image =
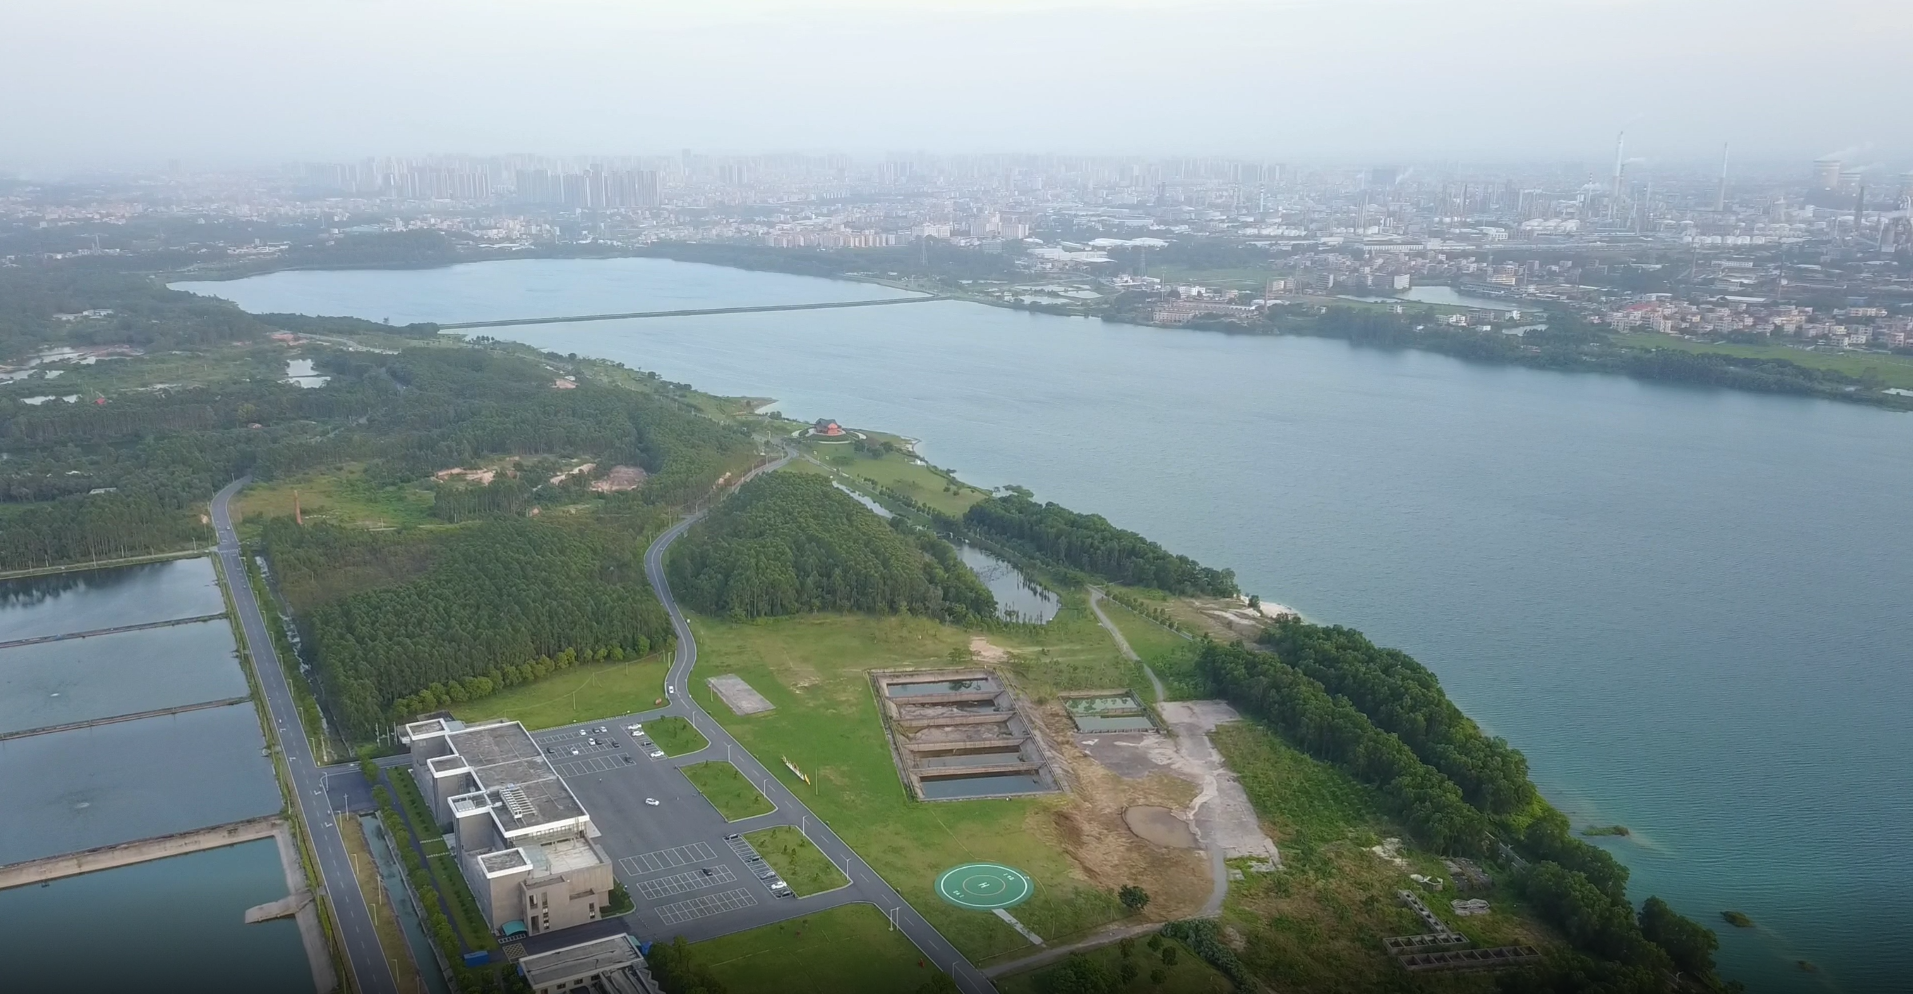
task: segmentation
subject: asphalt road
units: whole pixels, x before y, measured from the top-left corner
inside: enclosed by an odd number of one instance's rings
[[[218,539],[216,562],[233,597],[248,650],[252,657],[290,774],[297,807],[290,815],[299,819],[312,843],[322,877],[321,888],[329,898],[337,928],[344,947],[354,988],[362,994],[397,994],[396,983],[382,952],[365,898],[359,887],[332,810],[332,798],[326,793],[326,774],[316,766],[285,676],[251,587],[230,516],[230,498],[251,479],[245,477],[226,486],[212,500],[212,516]]]

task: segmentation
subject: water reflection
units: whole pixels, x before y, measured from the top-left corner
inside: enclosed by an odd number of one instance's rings
[[[1010,621],[1041,624],[1053,619],[1060,609],[1062,603],[1056,595],[1032,581],[1013,565],[983,550],[965,543],[957,545],[960,557],[983,582],[997,600],[999,617]]]

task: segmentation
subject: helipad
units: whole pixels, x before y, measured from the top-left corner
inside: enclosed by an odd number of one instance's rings
[[[1033,882],[1022,872],[1009,867],[990,863],[973,863],[959,866],[946,871],[938,877],[934,888],[943,899],[964,908],[982,911],[1008,908],[1026,901],[1033,893]]]

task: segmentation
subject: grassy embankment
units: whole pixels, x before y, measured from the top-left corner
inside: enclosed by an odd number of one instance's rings
[[[797,896],[802,897],[835,889],[850,883],[843,871],[833,863],[794,826],[778,826],[750,833],[744,836],[771,867],[777,871]]]
[[[1782,344],[1750,344],[1699,342],[1661,334],[1642,333],[1615,336],[1615,343],[1628,347],[1647,349],[1669,349],[1695,353],[1713,353],[1749,358],[1785,360],[1804,367],[1834,371],[1858,378],[1875,377],[1883,387],[1913,389],[1913,356],[1821,349],[1809,350]]]
[[[581,664],[534,682],[499,691],[475,701],[455,705],[450,709],[456,718],[467,721],[503,715],[523,722],[528,729],[537,730],[650,710],[662,696],[671,658],[660,651],[638,659]]]
[[[868,448],[861,451],[851,442],[833,443],[806,441],[799,443],[801,458],[791,463],[791,468],[803,472],[826,472],[851,478],[845,481],[855,489],[881,488],[904,496],[924,506],[958,517],[971,505],[989,496],[987,491],[961,482],[952,475],[910,455],[907,441],[903,437],[867,431],[871,444],[891,443],[892,449],[873,456]],[[799,426],[780,421],[790,431]]]
[[[681,767],[680,771],[712,804],[727,821],[734,821],[769,813],[776,808],[732,763],[720,760]]]
[[[1231,885],[1222,921],[1249,940],[1240,956],[1253,974],[1277,989],[1351,993],[1401,987],[1402,969],[1381,949],[1380,937],[1422,933],[1427,928],[1394,897],[1411,871],[1447,880],[1451,875],[1437,857],[1404,844],[1398,852],[1399,866],[1369,848],[1406,834],[1380,813],[1374,791],[1340,770],[1302,754],[1256,724],[1245,722],[1220,727],[1211,738],[1235,771],[1271,835],[1280,846],[1284,870],[1270,875],[1253,874]],[[1468,936],[1478,947],[1548,943],[1547,933],[1533,923],[1507,887],[1489,893],[1492,913],[1468,918],[1453,915],[1447,905],[1453,890],[1432,893],[1426,903],[1452,928]],[[1491,977],[1431,975],[1417,980],[1413,989],[1427,991],[1492,991]]]
[[[795,994],[909,994],[929,980],[935,969],[901,932],[893,931],[883,913],[870,905],[855,904],[699,943],[693,946],[697,963],[708,965],[714,975],[732,992],[785,991]]]
[[[677,716],[669,716],[645,722],[643,730],[653,743],[668,756],[684,755],[700,751],[709,745],[708,740],[685,719]]]
[[[1229,980],[1180,942],[1158,937],[1158,948],[1151,948],[1146,940],[1134,941],[1126,954],[1121,946],[1109,945],[1081,954],[1119,982],[1110,994],[1226,994],[1235,988]],[[1059,968],[1050,966],[1002,977],[995,983],[999,994],[1047,994],[1054,989],[1052,976]],[[1120,981],[1120,970],[1124,962],[1134,963],[1136,970],[1135,978],[1125,983]],[[1176,952],[1166,954],[1162,951],[1172,947]]]
[[[1016,916],[1045,938],[1057,942],[1124,916],[1112,893],[1091,883],[1064,850],[1058,816],[1069,801],[1061,797],[921,803],[909,798],[897,775],[866,672],[873,668],[946,665],[967,655],[969,632],[917,618],[815,615],[744,624],[692,619],[701,649],[699,667],[713,673],[737,673],[775,705],[776,710],[739,719],[712,699],[705,704],[729,730],[945,935],[974,960],[1011,958],[1030,951],[1029,943],[992,915],[958,909],[938,899],[931,888],[938,872],[969,861],[995,861],[1018,867],[1037,883],[1035,897],[1017,909]],[[1005,667],[1053,690],[1060,683],[1129,684],[1122,676],[1136,671],[1117,657],[1111,640],[1080,610],[1058,630],[1034,630],[1046,644],[1016,645],[1023,663]],[[784,771],[778,758],[788,757],[813,778],[809,787]],[[990,637],[1015,644],[1025,639],[1023,629]],[[699,685],[700,701],[712,695]]]

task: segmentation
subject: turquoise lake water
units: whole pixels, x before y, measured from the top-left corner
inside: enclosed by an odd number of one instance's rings
[[[1913,418],[1860,406],[1469,363],[1432,354],[1361,349],[1337,341],[1166,331],[939,301],[915,306],[518,327],[498,332],[545,349],[609,357],[715,393],[775,397],[782,413],[913,435],[928,458],[983,486],[1018,483],[1079,510],[1097,512],[1211,565],[1233,567],[1246,590],[1409,651],[1437,672],[1461,708],[1526,752],[1541,789],[1581,824],[1627,824],[1633,838],[1602,841],[1632,868],[1635,899],[1654,893],[1721,931],[1723,968],[1758,992],[1896,990],[1913,971],[1906,892],[1913,887],[1913,664],[1913,533],[1902,510],[1913,487]],[[863,286],[647,260],[496,263],[432,271],[291,273],[194,287],[250,308],[432,321],[762,303],[774,292],[871,296]],[[1720,927],[1723,909],[1747,912],[1758,929]]]

